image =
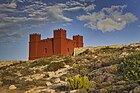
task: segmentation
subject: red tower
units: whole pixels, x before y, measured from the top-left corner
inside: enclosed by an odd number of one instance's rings
[[[66,48],[65,50],[66,44],[66,39],[67,41],[66,36],[66,30],[60,29],[56,30],[54,30],[54,55],[57,55],[66,54]]]
[[[66,30],[62,29],[57,29],[59,30],[54,30],[54,38],[50,38],[44,39],[41,40],[41,34],[30,34],[29,49],[29,60],[33,60],[39,58],[45,57],[49,57],[53,55],[69,55],[73,53],[74,52],[74,48],[84,47],[83,46],[83,36],[78,35],[74,36],[73,35],[73,40],[69,39],[66,38]]]
[[[34,59],[38,58],[38,49],[37,51],[39,43],[39,42],[41,39],[41,34],[34,33],[36,34],[30,34],[29,48],[29,59]]]
[[[78,35],[74,35],[76,36],[73,36],[73,40],[77,41],[76,42],[76,47],[79,47],[77,48],[82,47],[83,47],[83,36]]]

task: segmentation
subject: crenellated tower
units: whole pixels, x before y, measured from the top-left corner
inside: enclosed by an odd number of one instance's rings
[[[41,34],[33,33],[35,34],[30,34],[29,47],[29,60],[36,59],[38,56],[38,48],[39,42],[41,39]]]
[[[65,43],[66,45],[66,30],[59,28],[61,29],[54,30],[54,55],[56,55],[67,54],[65,52],[66,50],[65,45],[66,47]]]
[[[76,46],[74,47],[80,48],[78,47],[83,47],[83,36],[78,35],[74,35],[76,36],[73,36],[73,40],[77,41],[76,42]]]

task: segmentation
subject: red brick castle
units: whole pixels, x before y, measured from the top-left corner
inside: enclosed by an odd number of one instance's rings
[[[74,48],[84,47],[83,46],[83,36],[78,35],[74,36],[73,35],[73,40],[66,38],[66,30],[62,29],[57,29],[59,30],[54,30],[54,38],[50,38],[44,39],[41,40],[41,34],[34,33],[36,34],[30,34],[29,49],[29,60],[33,60],[39,58],[45,57],[49,57],[53,55],[70,55],[74,52]]]

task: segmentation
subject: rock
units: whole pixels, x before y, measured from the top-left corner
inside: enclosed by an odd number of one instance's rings
[[[125,52],[123,52],[120,56],[120,57],[124,57],[129,55],[129,53]]]
[[[46,93],[56,93],[55,90],[51,89],[42,89],[41,92]]]
[[[55,72],[48,72],[48,76],[50,77],[54,77],[55,76]]]
[[[69,65],[65,65],[64,67],[69,68],[70,66]]]
[[[55,83],[59,83],[60,82],[60,78],[56,78],[54,81]]]
[[[18,88],[14,85],[10,85],[9,88],[9,89],[14,90]]]
[[[119,81],[115,84],[122,85],[126,83],[126,81],[121,80],[123,81]]]
[[[99,56],[94,56],[94,58],[97,58]]]
[[[70,93],[76,93],[77,91],[78,90],[74,90],[70,91]]]
[[[52,85],[52,83],[48,81],[46,83],[47,87],[48,86]]]

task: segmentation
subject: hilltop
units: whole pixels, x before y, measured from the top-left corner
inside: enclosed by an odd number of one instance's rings
[[[30,62],[28,61],[20,61],[9,63],[1,63],[0,70],[0,93],[55,93],[108,93],[140,93],[140,68],[140,45],[138,44],[133,44],[129,45],[124,45],[106,46],[92,47],[88,47],[77,49],[76,48],[73,56],[56,56],[45,58],[35,60]],[[87,85],[86,86],[79,80],[86,80]],[[77,79],[77,83],[75,83],[76,81]]]

